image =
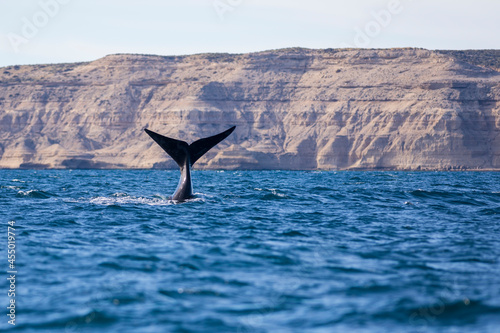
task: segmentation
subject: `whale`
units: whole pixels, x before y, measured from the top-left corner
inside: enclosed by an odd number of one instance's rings
[[[144,129],[147,134],[176,162],[180,169],[180,179],[177,187],[174,193],[169,199],[179,202],[183,202],[193,197],[193,191],[191,175],[191,168],[195,163],[200,158],[211,149],[226,138],[235,130],[236,126],[234,126],[221,133],[208,137],[200,139],[190,144],[184,141],[171,138],[161,135],[148,129]]]

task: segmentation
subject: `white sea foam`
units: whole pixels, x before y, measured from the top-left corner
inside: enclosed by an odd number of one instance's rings
[[[284,198],[287,197],[285,194],[281,193],[279,193],[277,189],[271,188],[270,189],[254,188],[254,190],[258,191],[269,192],[273,195],[275,196]]]
[[[155,194],[150,197],[138,197],[129,195],[121,192],[111,194],[110,196],[98,196],[89,198],[87,197],[81,197],[77,199],[71,198],[63,198],[62,201],[69,203],[87,203],[104,206],[117,205],[137,205],[160,206],[164,206],[176,204],[177,202],[166,196],[159,194]],[[199,202],[214,201],[215,196],[202,193],[194,193],[194,197],[185,201],[186,202]]]
[[[175,203],[171,200],[160,198],[155,198],[137,197],[125,195],[119,196],[112,195],[114,196],[108,197],[101,196],[88,199],[80,199],[84,201],[88,200],[89,203],[93,204],[106,206],[115,205],[140,205],[161,206],[170,205]]]
[[[2,188],[4,188],[14,190],[19,190],[22,188],[18,186],[2,186]]]
[[[105,196],[101,196],[90,198],[80,198],[77,202],[88,202],[92,204],[99,205],[107,206],[114,205],[140,205],[159,206],[163,206],[175,204],[176,202],[164,196],[157,194],[152,197],[136,197],[128,195],[124,193],[115,193],[109,197]],[[191,199],[185,200],[188,202],[204,202],[211,197],[201,193],[195,193],[195,197]]]
[[[20,190],[19,192],[18,190],[18,195],[23,196],[28,196],[32,194],[35,190],[30,190],[26,191]]]
[[[26,190],[28,191],[19,190],[18,193],[18,195],[25,196],[29,196],[33,194],[41,193],[40,191],[36,190]]]
[[[280,197],[284,197],[282,198],[286,197],[286,195],[282,193],[280,193],[275,189],[270,189],[271,193],[276,196]]]

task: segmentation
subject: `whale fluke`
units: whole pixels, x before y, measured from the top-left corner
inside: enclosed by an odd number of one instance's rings
[[[184,163],[184,162],[189,156],[189,146],[186,142],[166,137],[152,131],[145,129],[146,133],[166,152],[170,155],[179,166],[180,168]]]
[[[200,139],[196,141],[189,145],[190,159],[191,166],[208,151],[222,141],[232,133],[237,126],[234,126],[223,132],[213,136],[205,138]]]
[[[192,187],[190,169],[196,161],[200,158],[212,148],[231,134],[234,130],[236,126],[234,126],[225,131],[210,137],[200,139],[190,144],[184,141],[170,138],[159,134],[147,129],[145,131],[161,148],[171,156],[178,165],[181,171],[181,178],[178,186],[172,198],[173,200],[182,201],[192,197]]]

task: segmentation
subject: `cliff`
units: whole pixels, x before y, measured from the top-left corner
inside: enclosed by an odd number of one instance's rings
[[[145,127],[165,135],[189,141],[215,134],[236,124],[238,128],[231,136],[196,163],[196,168],[253,169],[396,169],[400,170],[500,169],[500,76],[497,51],[470,51],[466,53],[417,49],[358,50],[345,49],[338,50],[286,49],[239,55],[207,54],[183,56],[111,55],[89,63],[0,67],[0,168],[170,168],[176,165],[143,131]]]

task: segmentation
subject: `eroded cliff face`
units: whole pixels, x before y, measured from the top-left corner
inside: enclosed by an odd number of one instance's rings
[[[500,72],[459,61],[451,55],[418,49],[356,50],[321,50],[288,49],[240,55],[210,54],[175,57],[135,55],[113,55],[88,63],[5,67],[0,69],[0,168],[32,167],[55,168],[175,168],[174,161],[142,131],[145,127],[168,136],[188,141],[215,134],[237,124],[237,129],[232,135],[196,163],[196,168],[254,169],[500,169]]]

